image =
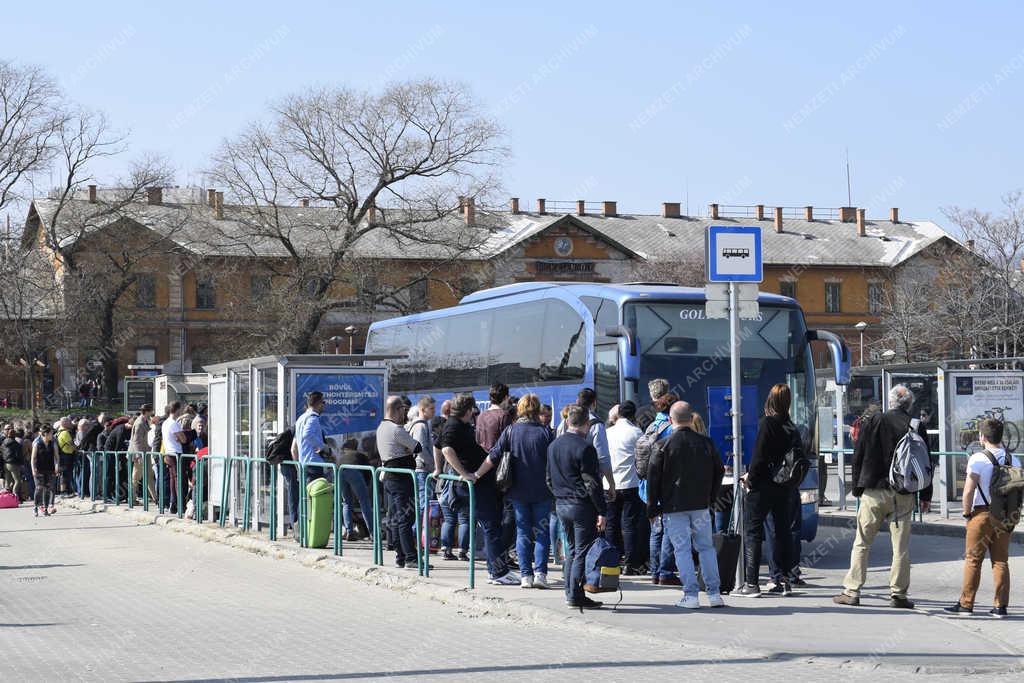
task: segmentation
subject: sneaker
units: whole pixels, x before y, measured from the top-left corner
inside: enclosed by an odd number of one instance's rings
[[[953,615],[968,616],[973,614],[973,608],[965,608],[958,602],[951,606],[943,608],[944,613]]]
[[[442,559],[446,561],[456,561],[461,558],[459,558],[453,553],[452,553],[450,549],[443,549]]]
[[[833,602],[836,604],[850,606],[859,606],[860,602],[859,597],[849,595],[845,593],[842,593],[833,597]]]
[[[488,580],[488,584],[495,585],[515,585],[520,583],[519,579],[513,572],[509,572],[502,576],[497,578],[492,578]]]
[[[891,596],[890,605],[892,608],[901,609],[914,609],[915,605],[913,602],[904,596]]]
[[[653,585],[660,585],[660,577],[658,576],[651,576],[651,581]]]
[[[39,507],[34,507],[34,516],[37,517],[39,516]]]
[[[721,594],[710,594],[708,597],[710,608],[724,608],[726,604]]]
[[[57,510],[55,506],[51,506],[49,509],[48,514],[53,515],[57,514]]]
[[[600,609],[604,606],[602,602],[593,600],[585,596],[580,603],[572,601],[566,603],[566,606],[571,609],[578,609],[582,610],[587,609]]]
[[[532,576],[522,576],[520,580],[520,587],[524,589],[532,589],[534,586],[534,581]]]
[[[546,574],[539,573],[534,575],[533,580],[533,588],[538,589],[546,589],[549,587],[547,582]]]
[[[792,585],[788,581],[784,581],[781,585],[782,590],[781,591],[782,596],[791,596],[793,593]]]
[[[806,587],[808,583],[799,576],[791,577],[790,582],[792,586],[801,587]]]
[[[681,586],[682,583],[678,576],[673,575],[666,577],[661,577],[659,585],[666,586]]]
[[[465,551],[461,551],[458,555],[458,560],[468,562],[469,560],[469,556],[467,552]]]
[[[49,517],[51,513],[50,513],[48,509],[44,508],[43,512],[45,517]]]
[[[1000,619],[1004,619],[1008,617],[1007,608],[1005,607],[996,607],[989,611],[989,615],[995,618]]]
[[[685,596],[676,603],[676,607],[687,609],[700,609],[700,604],[697,596]]]
[[[784,584],[780,583],[770,582],[766,584],[764,592],[771,594],[784,594]]]
[[[627,576],[642,576],[646,574],[646,573],[643,569],[638,567],[626,566],[622,571],[622,575]]]
[[[740,597],[759,598],[761,595],[761,590],[757,585],[745,584],[742,587],[732,593],[734,596]]]

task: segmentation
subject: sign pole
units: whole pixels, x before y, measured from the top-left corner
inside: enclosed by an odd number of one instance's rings
[[[742,472],[742,419],[741,354],[739,303],[739,285],[735,282],[729,282],[729,320],[730,342],[730,381],[733,460],[734,492],[734,526],[736,533],[740,535],[741,547],[740,560],[737,564],[736,588],[743,586],[745,549],[743,529],[743,516],[742,493],[740,479]]]

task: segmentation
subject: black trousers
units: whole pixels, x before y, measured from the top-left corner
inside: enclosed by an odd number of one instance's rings
[[[624,555],[626,567],[640,568],[645,560],[649,544],[649,530],[645,534],[646,506],[639,496],[638,488],[617,489],[615,499],[609,503],[604,536],[609,542],[619,546]],[[618,542],[621,533],[621,546]]]
[[[746,511],[745,544],[745,583],[758,586],[764,536],[765,520],[770,513],[774,519],[775,536],[772,540],[773,562],[778,567],[791,567],[795,565],[795,561],[791,559],[793,545],[790,539],[790,532],[792,512],[790,488],[770,483],[765,483],[747,493],[745,507]]]
[[[585,579],[586,555],[597,534],[596,526],[597,510],[590,501],[569,501],[557,500],[556,511],[567,537],[568,549],[563,566],[565,581],[565,597],[567,603],[577,605],[584,599],[583,583]]]

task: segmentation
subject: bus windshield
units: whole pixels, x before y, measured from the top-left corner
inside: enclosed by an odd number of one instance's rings
[[[624,309],[624,321],[636,337],[639,356],[639,403],[651,402],[646,390],[648,381],[657,378],[667,378],[674,393],[691,404],[707,421],[712,438],[723,448],[729,448],[725,440],[730,378],[729,320],[705,318],[704,304],[643,302],[628,302]],[[793,392],[792,419],[810,444],[814,411],[813,372],[803,316],[800,309],[762,306],[758,320],[741,321],[743,408],[743,431],[747,446],[744,459],[749,460],[750,450],[764,401],[773,383],[787,383]]]

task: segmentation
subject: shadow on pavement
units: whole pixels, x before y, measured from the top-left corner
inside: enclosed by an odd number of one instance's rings
[[[84,565],[80,563],[76,564],[49,564],[27,565],[22,565],[6,566],[0,565],[0,571],[5,570],[18,570],[39,569],[43,569],[65,567],[79,567]]]

